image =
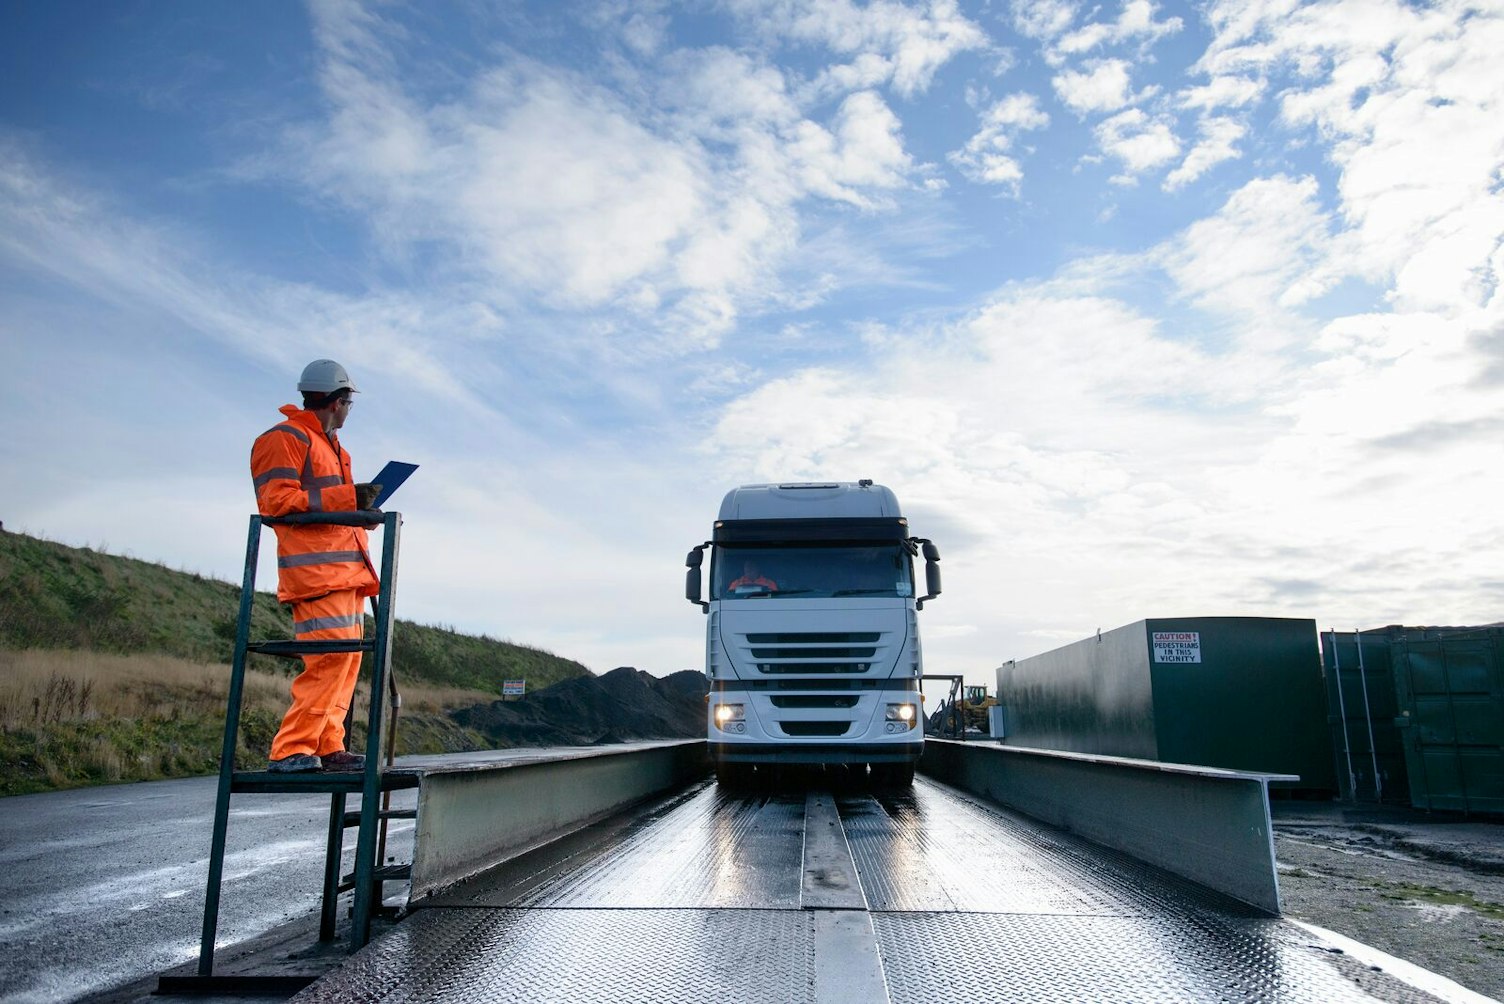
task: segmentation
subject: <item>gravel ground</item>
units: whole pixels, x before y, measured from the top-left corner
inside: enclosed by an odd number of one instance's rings
[[[1276,853],[1284,915],[1323,927],[1440,974],[1477,993],[1504,1001],[1504,822],[1386,807],[1360,808],[1278,801],[1273,804]]]

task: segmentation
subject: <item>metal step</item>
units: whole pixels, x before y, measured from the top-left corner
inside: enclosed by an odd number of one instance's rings
[[[414,808],[403,809],[380,810],[377,814],[377,819],[416,819],[418,811]],[[361,820],[361,812],[357,810],[351,810],[344,813],[343,824],[345,828],[357,827]]]
[[[410,879],[412,867],[410,863],[377,867],[373,871],[373,881],[379,882],[394,881],[404,881]],[[355,886],[354,873],[346,873],[342,877],[338,887],[338,892],[342,893],[352,890]]]
[[[264,771],[237,771],[232,776],[231,791],[236,792],[277,793],[311,792],[360,793],[364,785],[364,771],[344,772],[315,771],[295,774],[275,773]],[[419,773],[400,769],[386,769],[380,774],[378,791],[387,791],[418,787]]]
[[[294,639],[278,639],[247,642],[246,652],[263,654],[287,658],[294,658],[306,654],[321,654],[359,652],[369,652],[374,650],[374,641],[367,639],[336,639],[301,641]]]

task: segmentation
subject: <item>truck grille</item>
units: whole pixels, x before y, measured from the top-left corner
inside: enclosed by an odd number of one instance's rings
[[[849,644],[853,643],[874,644],[880,640],[880,632],[852,632],[840,633],[830,632],[772,633],[750,633],[745,636],[748,642],[755,645],[778,644]]]
[[[802,663],[757,663],[757,668],[761,673],[808,674],[865,673],[869,667],[868,663]]]
[[[883,636],[881,632],[757,632],[743,635],[745,657],[763,674],[832,675],[866,673],[882,660]]]

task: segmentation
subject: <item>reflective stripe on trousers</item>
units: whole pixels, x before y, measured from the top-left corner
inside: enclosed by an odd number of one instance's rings
[[[304,669],[291,683],[292,702],[271,745],[270,758],[276,761],[298,753],[324,755],[344,749],[344,720],[350,704],[360,668],[362,653],[358,652],[303,655]],[[361,638],[363,630],[363,602],[356,590],[339,590],[319,598],[293,603],[293,615],[296,638],[301,641]]]

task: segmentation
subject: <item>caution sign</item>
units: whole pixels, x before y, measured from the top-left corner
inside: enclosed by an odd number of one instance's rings
[[[525,679],[510,679],[504,680],[503,687],[503,696],[523,696],[525,693]]]
[[[1199,632],[1169,631],[1155,631],[1151,636],[1155,663],[1201,663],[1201,648]]]

